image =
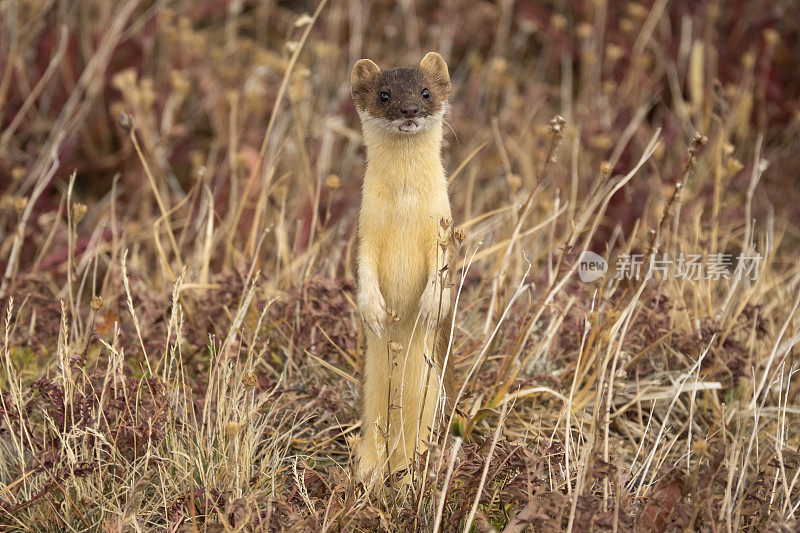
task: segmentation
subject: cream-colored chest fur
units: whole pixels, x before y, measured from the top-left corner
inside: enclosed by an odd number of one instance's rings
[[[379,286],[388,308],[402,315],[415,314],[419,299],[431,274],[436,269],[439,220],[451,217],[445,177],[441,161],[441,129],[433,127],[431,131],[412,137],[388,140],[382,139],[376,143],[367,143],[368,157],[359,222],[359,246],[370,253],[375,261]]]

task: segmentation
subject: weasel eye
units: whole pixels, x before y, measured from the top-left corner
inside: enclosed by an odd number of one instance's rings
[[[386,91],[380,93],[380,100],[383,102],[387,102],[390,98],[390,97],[389,93],[385,92]]]
[[[430,94],[428,89],[426,88],[424,88],[421,92],[422,97],[425,98],[429,98]]]

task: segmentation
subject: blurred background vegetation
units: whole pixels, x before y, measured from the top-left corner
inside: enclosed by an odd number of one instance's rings
[[[560,529],[627,530],[793,530],[799,500],[796,361],[800,185],[800,4],[792,0],[491,1],[221,1],[3,0],[0,4],[0,298],[3,309],[3,366],[0,429],[0,520],[5,527],[40,529],[301,530]],[[353,303],[352,236],[364,163],[359,124],[349,93],[349,68],[364,56],[385,68],[415,65],[431,49],[448,60],[454,87],[443,156],[450,179],[455,223],[469,232],[453,353],[465,385],[458,448],[434,447],[433,472],[409,493],[367,493],[352,480],[350,450],[357,428],[360,323]],[[751,284],[726,281],[580,284],[572,274],[582,248],[612,258],[624,251],[651,252],[762,254],[762,276]]]

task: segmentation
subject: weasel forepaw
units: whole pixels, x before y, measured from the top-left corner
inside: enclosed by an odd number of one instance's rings
[[[442,290],[440,284],[435,282],[430,282],[427,286],[420,299],[420,315],[425,324],[431,329],[438,325],[448,317],[450,306],[450,289],[446,287]]]
[[[358,308],[365,325],[371,330],[380,338],[382,338],[387,320],[386,302],[378,290],[368,291],[359,291],[358,298]]]

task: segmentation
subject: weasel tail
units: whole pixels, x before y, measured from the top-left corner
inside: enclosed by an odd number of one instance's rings
[[[451,213],[441,156],[443,119],[451,87],[446,62],[436,53],[427,54],[417,69],[395,69],[382,71],[368,59],[357,62],[352,74],[352,92],[361,120],[367,160],[358,225],[357,273],[358,279],[358,306],[365,325],[365,346],[362,377],[362,435],[358,450],[358,474],[365,481],[372,475],[384,475],[412,467],[419,453],[425,451],[450,413],[445,407],[449,397],[448,347],[451,318],[451,291],[447,283],[448,235],[452,236]]]

